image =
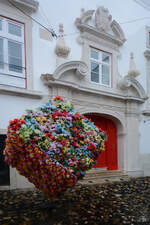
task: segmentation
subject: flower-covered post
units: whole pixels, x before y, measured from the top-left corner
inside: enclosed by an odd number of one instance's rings
[[[95,161],[101,151],[104,151],[104,145],[105,137],[104,133],[100,130],[89,120],[84,116],[78,113],[70,102],[65,102],[61,97],[56,96],[53,100],[35,110],[27,110],[26,114],[21,116],[21,118],[10,121],[7,135],[6,146],[4,151],[5,157],[5,161],[10,165],[18,170],[20,174],[24,176],[39,189],[46,193],[51,198],[55,197],[60,193],[64,191],[68,188],[74,186],[78,180],[84,177],[86,171],[92,168],[95,163]]]

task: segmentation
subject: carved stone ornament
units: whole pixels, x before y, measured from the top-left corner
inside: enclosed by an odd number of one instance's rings
[[[64,38],[64,35],[63,24],[59,24],[59,34],[55,49],[55,52],[57,56],[63,58],[67,58],[70,52],[70,48],[66,45]]]
[[[79,61],[71,61],[64,63],[58,66],[54,72],[53,74],[43,74],[42,73],[41,78],[46,85],[48,85],[48,82],[58,80],[60,79],[62,75],[69,71],[73,71],[72,70],[76,73],[75,74],[78,78],[80,80],[85,78],[86,75],[87,77],[88,71],[88,67],[85,62]]]
[[[102,6],[98,8],[97,9],[95,13],[95,25],[98,30],[104,32],[108,32],[110,29],[111,24],[112,20],[112,16],[109,13],[108,9],[107,9]]]
[[[81,16],[78,18],[76,18],[75,24],[77,28],[80,32],[80,36],[88,35],[87,36],[87,38],[89,38],[88,33],[91,35],[101,39],[108,43],[115,44],[116,46],[120,46],[123,45],[126,40],[124,33],[120,25],[114,20],[112,22],[112,17],[109,13],[108,9],[107,9],[102,6],[100,7],[99,7],[95,10],[90,10],[86,11],[82,9]],[[95,21],[93,21],[93,17],[95,14]],[[90,20],[90,24],[89,22]]]
[[[118,87],[123,90],[126,90],[131,87],[135,88],[135,89],[139,95],[141,99],[146,100],[147,98],[147,96],[144,89],[140,83],[134,78],[130,76],[126,75],[126,76],[120,79],[118,83]]]
[[[129,68],[128,75],[134,78],[135,78],[140,74],[139,70],[136,69],[136,66],[134,60],[134,55],[132,51],[130,54],[130,64]]]

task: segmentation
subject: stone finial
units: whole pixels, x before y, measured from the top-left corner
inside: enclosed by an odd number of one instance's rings
[[[81,8],[81,16],[85,13],[85,9],[83,8]]]
[[[63,60],[60,59],[63,59],[67,58],[70,52],[70,48],[66,45],[64,38],[64,33],[63,24],[59,24],[59,33],[58,38],[57,40],[55,49],[55,53],[57,57],[56,62],[57,60],[57,65],[61,63],[59,62]]]
[[[129,67],[128,76],[135,78],[140,74],[139,70],[136,69],[136,66],[134,60],[134,55],[132,51],[130,54],[130,62]]]
[[[63,24],[59,24],[59,32],[60,36],[63,36],[64,34]]]

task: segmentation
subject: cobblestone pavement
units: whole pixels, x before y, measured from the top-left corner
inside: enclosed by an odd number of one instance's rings
[[[0,225],[80,225],[84,224],[93,225],[114,225],[112,224],[120,225],[124,224],[133,225],[150,225],[150,177],[131,179],[124,181],[119,181],[107,182],[103,184],[93,184],[87,185],[81,183],[66,192],[57,199],[51,201],[39,191],[32,189],[9,191],[0,191]]]

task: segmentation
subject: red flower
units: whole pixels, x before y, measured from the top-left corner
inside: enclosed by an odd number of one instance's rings
[[[96,148],[95,144],[94,144],[91,142],[90,142],[87,148],[91,150],[94,149],[92,150],[96,150]]]
[[[63,101],[64,102],[63,98],[59,97],[61,96],[56,96],[54,99],[54,101],[59,100],[59,101]]]

